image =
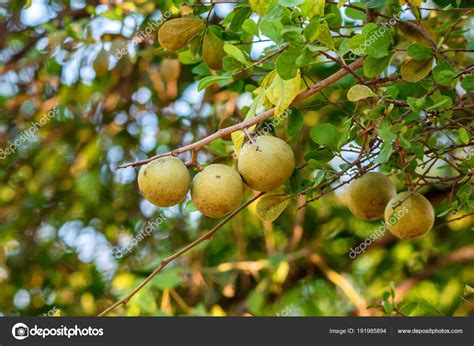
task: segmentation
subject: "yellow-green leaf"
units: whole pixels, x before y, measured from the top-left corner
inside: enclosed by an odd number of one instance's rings
[[[265,98],[264,92],[260,91],[260,92],[254,100],[247,113],[244,121],[248,120],[256,116],[257,110],[263,105]],[[236,131],[231,134],[231,138],[233,142],[234,148],[235,158],[236,158],[242,147],[245,137],[243,131]],[[254,130],[255,125],[247,129],[250,131]]]
[[[253,92],[256,96],[247,113],[244,121],[248,120],[256,116],[258,109],[265,105],[266,101],[265,92],[266,90],[273,81],[277,75],[276,70],[273,70],[264,77],[261,83],[259,88],[255,89]],[[237,131],[230,134],[234,145],[234,154],[236,158],[243,144],[245,137],[244,133],[241,131]],[[247,129],[251,132],[255,127],[255,125]]]
[[[347,94],[347,99],[350,101],[354,102],[375,96],[375,95],[372,90],[368,87],[364,85],[357,84],[357,85],[352,86],[349,90]]]
[[[200,19],[194,18],[177,18],[166,22],[160,29],[158,33],[158,38],[160,45],[167,49],[171,51],[176,51],[186,46],[189,40],[196,34],[204,27],[204,21]]]
[[[224,58],[226,54],[223,48],[224,42],[218,37],[209,29],[205,35],[203,42],[202,55],[204,61],[210,68],[214,70],[218,70],[222,69],[223,58]]]
[[[269,1],[267,0],[249,0],[250,7],[251,7],[253,11],[262,16],[263,16],[268,8],[269,4]]]
[[[338,0],[337,7],[339,9],[343,7],[347,1],[348,0]]]
[[[275,116],[282,114],[290,105],[299,92],[300,88],[301,78],[298,70],[297,76],[293,78],[288,80],[284,80],[278,75],[276,75],[271,83],[265,93],[266,98],[275,106]]]
[[[464,290],[464,296],[469,296],[474,294],[474,288],[466,284]]]
[[[420,6],[422,4],[423,0],[400,0],[400,5],[405,5],[407,2],[415,6]]]
[[[273,221],[277,219],[287,206],[291,198],[291,195],[280,193],[274,193],[265,195],[259,199],[256,208],[257,214],[262,220],[269,221]]]
[[[316,38],[319,41],[327,47],[333,50],[335,49],[334,42],[332,35],[327,23],[325,22],[324,22],[319,25],[317,33]]]
[[[301,6],[302,14],[307,17],[310,18],[318,14],[322,16],[324,15],[324,12],[325,0],[306,0]]]
[[[401,66],[401,74],[403,79],[409,82],[415,83],[425,78],[429,74],[432,69],[433,62],[433,58],[425,60],[410,60]]]

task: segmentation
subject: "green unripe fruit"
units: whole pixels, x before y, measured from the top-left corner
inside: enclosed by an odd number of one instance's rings
[[[152,203],[161,207],[168,207],[177,204],[183,200],[189,190],[190,180],[190,175],[187,168],[183,162],[179,158],[168,156],[152,161],[142,167],[139,172],[138,179],[139,188],[145,198]]]
[[[284,141],[276,137],[270,136],[260,136],[255,139],[255,143],[246,143],[240,151],[238,161],[238,170],[242,176],[246,184],[255,190],[264,192],[274,190],[283,184],[292,174],[295,167],[295,158],[290,146]]]
[[[348,207],[353,214],[357,217],[364,220],[375,220],[383,218],[386,205],[396,194],[396,189],[390,178],[381,173],[373,172],[368,172],[359,178],[351,182],[346,193],[348,198],[347,203]]]
[[[425,234],[431,230],[434,223],[435,214],[431,203],[422,195],[418,193],[405,191],[398,194],[397,196],[390,200],[385,209],[385,221],[388,228],[392,234],[402,239],[410,239],[419,237]]]
[[[244,185],[242,179],[236,170],[228,166],[220,164],[213,164],[206,167],[194,177],[191,192],[192,200],[197,209],[206,216],[214,218],[218,218],[230,212],[239,206],[244,194]]]

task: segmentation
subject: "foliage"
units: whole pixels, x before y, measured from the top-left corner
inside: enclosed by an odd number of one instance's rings
[[[474,256],[473,137],[474,88],[472,11],[459,1],[437,0],[427,5],[418,1],[390,1],[251,0],[247,2],[213,4],[175,0],[103,2],[47,1],[3,1],[0,22],[2,28],[0,64],[0,160],[0,313],[41,316],[53,308],[62,315],[96,315],[129,293],[168,257],[217,224],[196,211],[188,196],[180,205],[167,209],[153,206],[138,193],[135,167],[116,169],[119,164],[147,159],[189,145],[237,124],[251,124],[214,137],[201,146],[178,153],[195,174],[201,165],[216,163],[235,165],[235,154],[247,139],[242,129],[255,133],[270,133],[287,141],[294,149],[298,167],[285,186],[241,210],[208,241],[170,263],[124,306],[116,307],[110,314],[141,315],[281,315],[282,310],[293,315],[467,315],[473,313]],[[371,236],[380,223],[359,220],[348,212],[343,194],[346,183],[372,169],[391,176],[399,191],[416,190],[427,196],[435,208],[437,217],[434,229],[418,240],[401,241],[388,234],[377,239],[353,260],[348,254]],[[247,188],[246,199],[256,195]]]

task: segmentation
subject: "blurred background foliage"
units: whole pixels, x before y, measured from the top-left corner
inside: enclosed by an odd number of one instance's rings
[[[117,164],[144,158],[187,144],[243,119],[238,109],[248,107],[251,97],[248,86],[256,86],[265,69],[241,76],[225,89],[215,85],[199,93],[196,81],[210,74],[208,67],[185,52],[180,58],[158,46],[155,29],[148,35],[142,33],[172,7],[175,17],[192,12],[206,14],[210,5],[190,5],[180,1],[0,0],[0,107],[0,149],[18,143],[13,152],[0,160],[0,313],[7,315],[40,315],[59,310],[61,315],[96,315],[137,286],[164,259],[215,225],[216,221],[202,217],[187,200],[167,210],[153,206],[141,197],[136,184],[136,168],[116,170]],[[371,305],[371,314],[436,315],[470,315],[474,310],[473,216],[447,224],[449,217],[440,217],[434,230],[420,240],[400,241],[387,234],[352,261],[347,254],[381,224],[357,220],[347,209],[342,192],[330,194],[298,211],[296,201],[273,224],[257,218],[254,204],[242,211],[212,239],[170,265],[125,306],[113,311],[112,315],[354,315]],[[292,145],[300,163],[310,143],[309,129],[322,121],[340,122],[341,110],[318,96],[310,108],[302,110],[305,125],[297,135],[288,136],[286,122],[274,131]],[[252,35],[241,30],[237,16],[247,19],[251,12],[248,5],[218,4],[210,18],[213,24],[225,23],[229,40],[252,41]],[[224,137],[200,152],[200,162],[231,162],[232,141]],[[336,103],[355,80],[350,75],[324,93]],[[339,69],[335,64],[315,64],[305,73],[319,80]],[[151,235],[142,239],[129,251],[117,255],[117,249],[126,248],[150,222],[160,222]],[[261,42],[239,46],[255,61],[272,43]],[[54,117],[24,141],[19,138],[55,106]],[[448,19],[454,21],[463,13],[433,13],[428,17],[431,28]],[[425,193],[435,205],[450,191],[431,185]],[[452,33],[460,41],[473,23],[472,17]],[[339,25],[356,25],[362,22],[345,14]],[[462,65],[472,60],[472,52],[456,57]],[[126,54],[119,60],[113,53],[128,46]],[[443,7],[448,3],[430,2],[426,7]],[[129,44],[140,32],[143,38],[136,44]],[[403,181],[394,176],[398,189],[403,190]],[[389,1],[386,10],[396,2]]]

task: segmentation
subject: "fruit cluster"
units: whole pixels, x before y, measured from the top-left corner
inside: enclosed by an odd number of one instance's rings
[[[392,181],[388,177],[381,173],[373,172],[369,172],[350,183],[347,193],[348,203],[348,207],[355,216],[361,219],[370,221],[384,218],[386,226],[392,234],[402,239],[410,239],[419,237],[430,231],[434,223],[434,210],[430,202],[422,195],[416,192],[406,191],[397,194],[396,189]]]
[[[162,207],[167,207],[177,204],[183,200],[191,186],[191,197],[196,208],[208,217],[217,218],[227,214],[239,206],[242,200],[246,184],[251,188],[257,191],[271,191],[281,186],[292,174],[295,167],[295,158],[290,146],[284,141],[274,136],[259,136],[251,142],[246,143],[240,151],[236,170],[223,164],[211,164],[195,175],[191,185],[191,178],[187,167],[180,159],[170,156],[157,159],[143,166],[140,170],[138,178],[138,185],[144,197],[153,204]]]

